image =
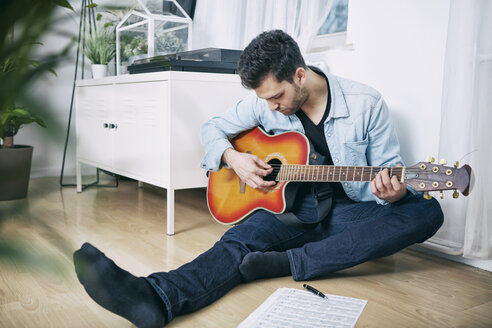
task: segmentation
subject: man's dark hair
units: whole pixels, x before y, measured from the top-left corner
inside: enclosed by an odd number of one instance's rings
[[[281,30],[273,30],[262,33],[253,39],[241,54],[238,65],[238,72],[240,76],[242,85],[249,89],[255,89],[259,87],[264,78],[271,72],[279,82],[285,81],[293,82],[293,75],[298,67],[307,68],[296,41],[286,33]]]

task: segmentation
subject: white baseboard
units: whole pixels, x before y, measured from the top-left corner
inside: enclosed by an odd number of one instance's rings
[[[31,172],[31,178],[54,177],[59,177],[61,172],[61,168],[46,168],[42,169],[32,169]],[[95,167],[82,166],[82,175],[94,175],[96,171]],[[76,173],[75,167],[66,167],[64,170],[64,177],[75,177]]]
[[[37,169],[35,170],[31,170],[31,178],[54,177],[60,175],[60,170],[58,169]],[[73,169],[73,173],[71,172],[67,172],[69,176],[70,175],[75,175],[75,169]]]
[[[464,264],[482,269],[487,271],[492,272],[492,260],[478,260],[465,258],[459,255],[453,255],[445,254],[441,252],[429,249],[419,244],[414,245],[409,248],[425,253],[433,255]]]

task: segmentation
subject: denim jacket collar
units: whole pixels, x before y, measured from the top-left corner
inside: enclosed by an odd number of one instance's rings
[[[330,74],[325,73],[328,79],[329,83],[330,92],[332,99],[331,107],[330,108],[330,112],[326,121],[325,124],[332,118],[337,118],[348,117],[349,113],[345,99],[339,82],[337,78]]]

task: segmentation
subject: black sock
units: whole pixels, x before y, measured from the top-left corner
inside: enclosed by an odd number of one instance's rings
[[[91,298],[104,308],[130,321],[138,327],[161,327],[165,325],[166,321],[167,313],[165,305],[151,285],[143,277],[136,277],[124,270],[118,267],[115,263],[96,248],[88,243],[84,243],[80,249],[73,254],[75,270],[79,280]]]
[[[289,259],[286,252],[276,252],[272,251],[270,252],[255,252],[247,254],[240,265],[239,270],[242,276],[245,281],[251,281],[257,279],[279,277],[289,275],[291,274]]]

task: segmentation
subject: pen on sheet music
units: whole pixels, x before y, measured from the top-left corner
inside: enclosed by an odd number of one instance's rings
[[[311,286],[306,284],[303,284],[303,287],[310,291],[316,295],[321,297],[324,298],[326,297],[323,293]]]

